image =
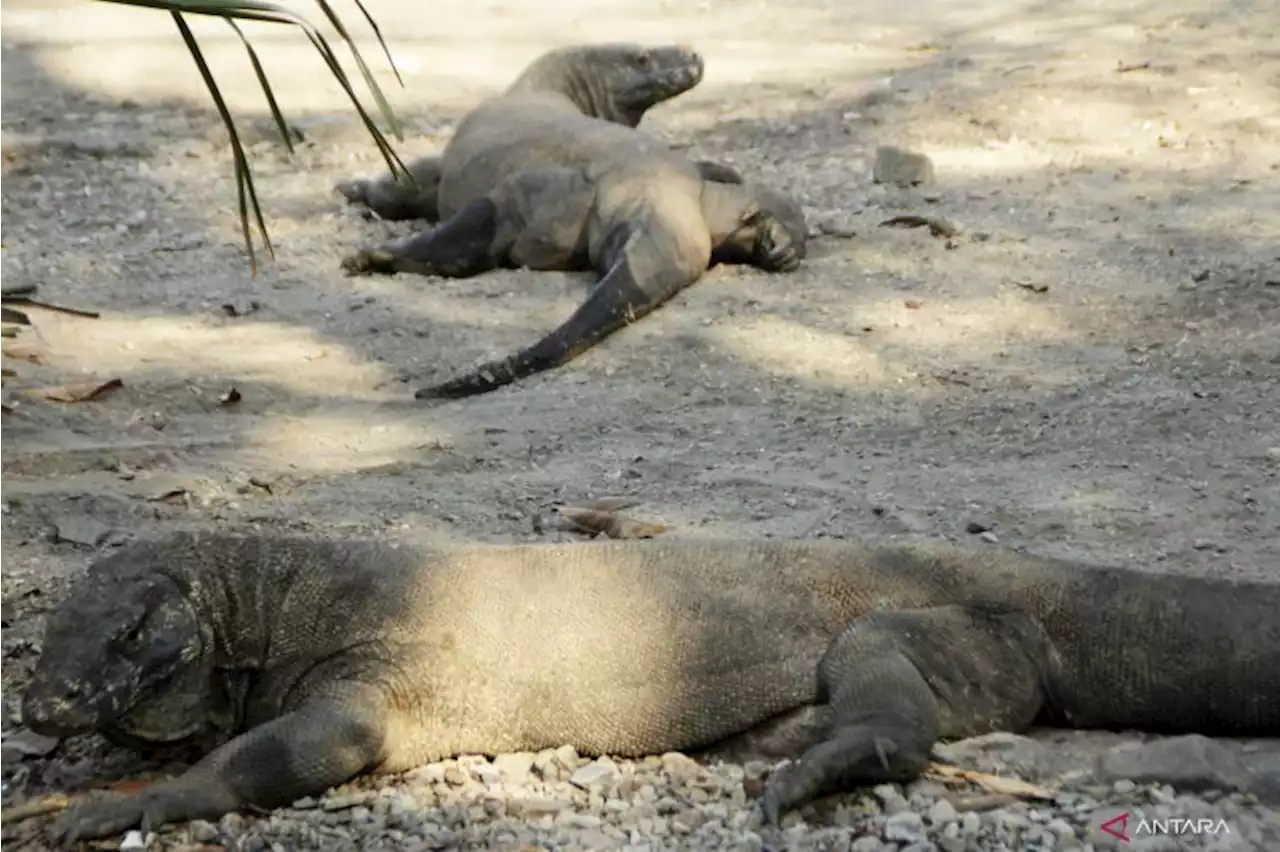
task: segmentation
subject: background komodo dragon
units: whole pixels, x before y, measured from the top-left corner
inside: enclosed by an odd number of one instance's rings
[[[435,229],[348,256],[342,266],[351,274],[408,272],[466,278],[501,266],[544,270],[594,270],[601,276],[584,302],[562,325],[533,345],[508,358],[488,363],[448,382],[417,391],[416,398],[456,398],[482,393],[566,362],[616,330],[645,315],[694,282],[714,263],[748,263],[769,271],[792,271],[804,256],[807,231],[801,207],[782,193],[743,180],[732,169],[713,163],[694,163],[634,127],[648,107],[689,89],[702,78],[703,58],[687,48],[613,44],[562,48],[540,57],[503,93],[484,101],[464,118],[437,164],[431,157],[413,166],[427,190],[416,196],[403,194],[391,178],[338,185],[346,196],[398,213],[414,210],[444,219]],[[438,174],[437,211],[430,210],[430,184]]]
[[[200,736],[223,742],[183,775],[128,796],[88,801],[65,814],[51,829],[60,840],[108,835],[135,826],[216,816],[246,806],[278,807],[368,772],[396,772],[455,754],[530,751],[572,743],[582,754],[640,755],[752,740],[760,751],[801,757],[769,780],[761,805],[768,820],[821,794],[865,783],[911,779],[922,770],[934,740],[1025,728],[1034,721],[1091,727],[1272,735],[1280,734],[1280,583],[1230,581],[1086,566],[1012,553],[917,547],[870,548],[843,541],[666,541],[425,549],[363,541],[186,533],[134,544],[98,562],[49,619],[42,656],[24,696],[23,719],[34,731],[61,736],[93,730],[123,742],[170,742]]]

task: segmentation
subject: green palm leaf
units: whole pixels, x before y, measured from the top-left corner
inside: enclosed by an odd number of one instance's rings
[[[307,36],[347,95],[391,170],[405,176],[410,175],[386,138],[362,105],[330,44],[315,26],[302,16],[280,4],[259,0],[99,0],[105,2],[162,10],[170,13],[199,70],[228,133],[233,154],[242,229],[253,273],[257,273],[257,261],[250,219],[251,209],[264,245],[274,258],[274,253],[256,193],[248,158],[229,110],[184,15],[203,15],[225,19],[244,43],[250,62],[263,90],[273,119],[286,146],[292,153],[293,147],[289,129],[255,50],[236,21],[256,21],[296,26]],[[316,0],[326,18],[346,43],[379,110],[397,139],[403,139],[401,126],[345,26],[326,0]],[[380,30],[360,0],[354,0],[376,37],[398,81],[402,82]]]

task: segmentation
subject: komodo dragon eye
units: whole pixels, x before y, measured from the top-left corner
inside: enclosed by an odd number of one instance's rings
[[[651,53],[645,52],[637,55],[635,61],[639,68],[647,70],[653,65],[653,59]]]

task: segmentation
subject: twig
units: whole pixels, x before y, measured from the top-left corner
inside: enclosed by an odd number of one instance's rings
[[[69,807],[71,803],[69,797],[64,794],[53,794],[31,801],[0,809],[0,821],[6,824],[23,821],[61,811]]]

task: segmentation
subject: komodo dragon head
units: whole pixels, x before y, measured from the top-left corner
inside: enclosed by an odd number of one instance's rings
[[[649,108],[689,90],[701,81],[704,70],[704,59],[690,47],[672,45],[651,47],[627,43],[606,44],[571,46],[553,50],[536,59],[511,86],[509,91],[553,91],[567,96],[587,115],[632,127],[637,126]]]
[[[132,575],[118,563],[101,572],[99,563],[47,619],[42,656],[22,699],[23,723],[38,733],[60,737],[89,731],[100,732],[119,739],[161,743],[174,742],[201,732],[209,718],[210,700],[208,694],[213,653],[204,653],[211,644],[192,605],[173,580],[157,573]]]

